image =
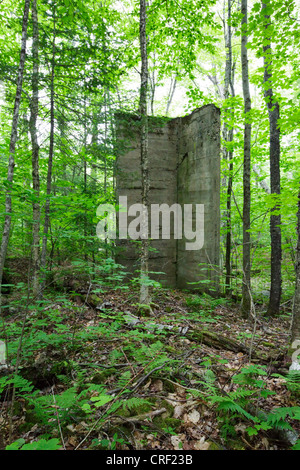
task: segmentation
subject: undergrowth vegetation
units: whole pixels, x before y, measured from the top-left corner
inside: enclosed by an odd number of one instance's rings
[[[254,335],[250,323],[239,318],[237,305],[227,299],[170,290],[155,286],[152,290],[152,311],[144,311],[138,303],[138,288],[134,282],[125,282],[123,269],[109,258],[99,269],[83,269],[84,264],[76,263],[68,269],[80,287],[69,288],[65,268],[54,276],[44,300],[40,302],[31,299],[25,284],[19,284],[7,298],[6,314],[2,321],[0,337],[7,345],[7,364],[0,369],[0,383],[2,448],[9,450],[104,449],[300,449],[298,437],[300,412],[297,402],[300,392],[300,377],[296,372],[288,372],[282,359],[286,353],[286,340],[290,312],[272,322],[272,327],[261,315]],[[247,353],[250,342],[253,350],[252,358]],[[270,329],[268,341],[264,340],[266,328]]]

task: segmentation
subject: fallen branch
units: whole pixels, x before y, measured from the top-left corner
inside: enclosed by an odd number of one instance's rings
[[[149,419],[150,421],[157,416],[161,415],[162,414],[167,411],[166,408],[160,408],[162,409],[154,410],[154,411],[131,417],[113,417],[113,416],[108,419],[113,422],[115,424],[121,424],[125,421],[128,423],[136,424],[144,421]]]
[[[220,350],[228,350],[237,353],[241,352],[247,355],[251,361],[263,364],[271,364],[275,365],[279,363],[280,355],[277,350],[274,350],[274,354],[270,353],[268,354],[255,351],[251,348],[232,339],[210,331],[194,329],[186,327],[180,327],[173,325],[166,325],[153,322],[153,321],[145,323],[138,318],[131,314],[125,316],[125,320],[132,328],[139,328],[139,326],[145,327],[151,331],[166,331],[166,335],[171,335],[184,336],[188,339],[214,348]]]

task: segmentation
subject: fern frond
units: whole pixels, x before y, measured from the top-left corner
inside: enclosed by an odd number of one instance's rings
[[[137,397],[133,397],[122,401],[122,405],[123,409],[128,409],[126,410],[131,411],[135,408],[136,408],[140,407],[144,405],[152,406],[152,404],[146,399]]]
[[[281,407],[283,408],[278,408],[274,410],[267,416],[267,420],[268,424],[269,424],[275,428],[282,428],[291,429],[291,426],[285,421],[287,417],[289,417],[293,419],[300,420],[300,408],[298,407]]]
[[[132,375],[130,371],[129,370],[124,372],[123,372],[119,378],[118,377],[117,385],[118,387],[123,388],[128,385],[128,383],[130,380]]]

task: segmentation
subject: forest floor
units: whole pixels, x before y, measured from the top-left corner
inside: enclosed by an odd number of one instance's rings
[[[238,305],[226,299],[214,299],[208,295],[193,295],[187,292],[161,289],[154,292],[151,312],[139,305],[137,290],[107,289],[92,294],[52,294],[44,305],[12,309],[5,319],[5,336],[9,338],[11,355],[15,357],[20,344],[19,339],[23,329],[20,369],[16,377],[9,382],[11,368],[0,370],[2,449],[14,441],[16,448],[42,440],[65,450],[106,449],[135,450],[157,449],[178,450],[273,450],[290,449],[297,438],[290,442],[284,433],[273,430],[285,422],[291,426],[294,437],[300,433],[299,416],[296,412],[299,402],[299,385],[287,381],[288,365],[286,358],[291,315],[287,310],[280,317],[270,320],[263,316],[263,305],[257,309],[257,321],[255,325],[241,318]],[[269,419],[275,409],[286,410]],[[15,387],[14,397],[11,391],[12,382]]]

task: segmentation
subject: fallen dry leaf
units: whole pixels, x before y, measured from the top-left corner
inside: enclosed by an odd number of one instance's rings
[[[208,450],[210,446],[211,443],[207,441],[206,442],[204,437],[202,437],[202,438],[194,443],[194,449],[197,450]]]
[[[185,411],[184,406],[180,405],[176,405],[174,409],[174,413],[173,417],[176,419],[180,418],[184,412]]]
[[[196,424],[199,422],[200,418],[200,413],[196,410],[192,410],[194,411],[189,412],[187,416],[188,419],[191,423]]]
[[[185,439],[185,435],[183,434],[179,434],[181,435],[171,436],[171,442],[174,448],[174,450],[181,450],[183,447],[183,443]]]
[[[163,390],[163,384],[162,380],[157,380],[152,384],[151,389],[152,391],[157,392],[162,392]]]

